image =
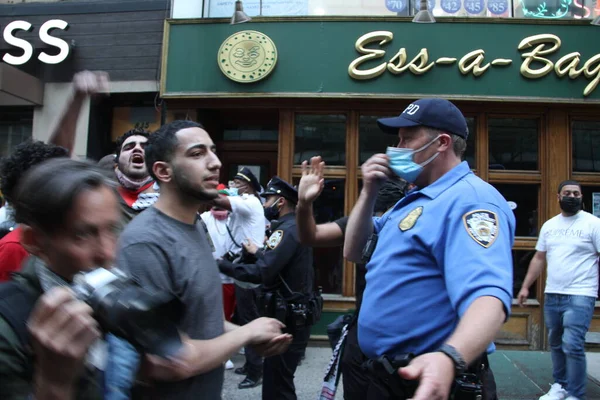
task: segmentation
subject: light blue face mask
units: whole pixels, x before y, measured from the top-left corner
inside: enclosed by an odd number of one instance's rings
[[[396,175],[410,183],[414,183],[422,171],[424,166],[425,166],[434,160],[439,154],[438,152],[421,164],[414,163],[414,154],[423,151],[436,141],[440,137],[438,136],[420,148],[415,150],[408,148],[387,147],[386,154],[389,158],[389,167]]]

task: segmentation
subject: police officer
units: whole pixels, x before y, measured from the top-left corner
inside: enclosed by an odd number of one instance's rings
[[[422,99],[410,104],[399,117],[379,119],[378,124],[383,131],[399,136],[398,148],[388,148],[386,154],[375,154],[362,167],[364,186],[347,225],[344,254],[351,261],[359,261],[369,233],[375,229],[379,236],[377,246],[367,267],[367,284],[359,317],[358,336],[361,349],[370,359],[367,365],[373,388],[367,399],[386,399],[447,400],[452,390],[467,390],[470,385],[456,385],[465,372],[472,372],[476,378],[475,387],[483,386],[483,398],[495,397],[493,385],[488,386],[487,353],[494,350],[492,341],[509,315],[512,298],[512,259],[511,250],[514,239],[515,219],[504,198],[491,186],[472,173],[467,163],[460,161],[465,149],[468,132],[465,118],[455,105],[444,99]],[[394,173],[417,186],[381,218],[371,218],[378,189]]]
[[[260,195],[267,198],[264,206],[266,218],[271,221],[272,233],[266,242],[265,249],[256,253],[257,260],[255,264],[233,263],[223,259],[219,264],[220,271],[238,280],[263,285],[261,308],[265,314],[272,314],[286,324],[288,332],[293,335],[293,341],[286,353],[264,360],[262,400],[286,399],[296,399],[295,388],[293,380],[295,371],[307,346],[310,334],[309,302],[313,289],[314,278],[312,248],[299,244],[295,216],[295,208],[298,201],[297,190],[276,176],[268,183],[266,190]]]

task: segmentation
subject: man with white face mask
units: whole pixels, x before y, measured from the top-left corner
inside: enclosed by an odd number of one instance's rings
[[[379,119],[378,125],[385,132],[399,135],[398,148],[388,148],[387,154],[375,154],[362,167],[364,187],[348,221],[345,239],[344,257],[359,263],[370,233],[376,231],[377,245],[367,266],[366,285],[358,326],[358,338],[361,349],[370,360],[366,364],[372,386],[367,399],[384,399],[446,400],[452,392],[457,397],[467,387],[456,383],[467,373],[472,373],[484,399],[495,399],[495,386],[489,370],[486,353],[493,351],[493,340],[510,313],[512,298],[512,248],[516,220],[505,199],[491,186],[473,174],[467,163],[460,161],[466,147],[468,132],[465,118],[455,105],[444,99],[422,99],[410,104],[399,117]],[[374,204],[380,187],[394,173],[417,186],[381,217],[372,217]]]

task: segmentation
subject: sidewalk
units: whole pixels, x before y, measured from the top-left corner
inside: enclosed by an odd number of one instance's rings
[[[548,391],[552,380],[552,366],[550,353],[535,351],[498,351],[489,358],[496,378],[499,400],[536,400],[543,394]],[[308,347],[306,354],[306,358],[297,371],[295,381],[298,400],[316,400],[320,389],[324,370],[331,354],[331,350],[327,347]],[[223,400],[261,400],[261,386],[253,389],[238,390],[237,385],[243,378],[230,370],[225,372],[225,381],[223,393]],[[588,365],[588,400],[600,400],[600,353],[587,353]],[[236,355],[233,360],[237,368],[245,363],[243,356]],[[336,399],[343,399],[341,384]]]
[[[588,377],[597,384],[600,385],[600,353],[596,352],[592,353],[586,353],[587,363],[587,369]]]

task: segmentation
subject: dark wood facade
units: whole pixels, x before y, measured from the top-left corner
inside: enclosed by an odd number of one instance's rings
[[[46,82],[67,82],[71,80],[74,73],[83,70],[106,70],[114,81],[158,80],[159,76],[164,20],[168,17],[170,2],[166,0],[109,0],[107,1],[73,1],[50,3],[31,3],[15,5],[0,5],[0,31],[9,23],[16,20],[25,20],[33,25],[32,30],[27,32],[19,31],[17,36],[28,41],[34,45],[34,56],[27,64],[18,67]],[[54,30],[50,34],[65,40],[71,45],[71,53],[65,61],[56,65],[46,65],[40,62],[36,58],[40,51],[49,47],[38,38],[39,27],[49,19],[62,19],[70,25],[66,31]],[[0,59],[8,50],[17,55],[22,52],[0,39]]]

